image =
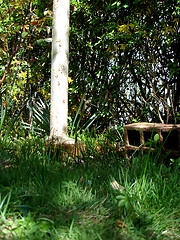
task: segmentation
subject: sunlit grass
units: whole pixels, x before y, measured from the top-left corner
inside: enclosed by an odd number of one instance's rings
[[[162,163],[154,162],[152,156],[146,165],[147,158],[145,154],[141,157],[134,157],[130,166],[123,157],[121,153],[109,146],[101,144],[101,148],[97,148],[89,139],[84,152],[78,157],[69,156],[63,157],[61,150],[46,147],[44,141],[37,139],[35,140],[6,143],[1,143],[0,158],[0,218],[0,239],[76,239],[80,240],[109,239],[178,239],[179,209],[179,164],[177,159],[170,167]],[[145,166],[147,169],[143,175]]]

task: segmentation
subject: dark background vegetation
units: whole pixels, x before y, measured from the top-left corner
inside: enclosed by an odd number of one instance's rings
[[[84,99],[85,107],[81,120],[81,127],[91,117],[96,115],[96,119],[90,127],[102,131],[109,126],[120,125],[127,123],[143,121],[154,122],[179,123],[179,99],[180,85],[179,76],[180,72],[179,25],[179,4],[178,0],[156,1],[149,1],[139,0],[131,1],[125,0],[121,1],[106,1],[102,0],[90,1],[83,0],[79,1],[71,0],[70,34],[69,97],[69,118],[71,123],[74,119],[82,98]],[[32,107],[39,97],[48,104],[50,96],[51,29],[52,19],[52,1],[29,1],[25,0],[19,1],[8,1],[4,0],[0,7],[0,58],[1,96],[3,105],[7,105],[7,97],[11,95],[6,120],[11,122],[21,110],[20,122],[32,123]],[[9,92],[18,67],[18,72],[11,93]]]

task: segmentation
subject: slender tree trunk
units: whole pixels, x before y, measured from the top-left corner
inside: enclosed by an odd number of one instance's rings
[[[69,26],[70,4],[70,0],[54,0],[53,5],[53,14],[54,14],[52,34],[52,48],[51,71],[51,100],[50,123],[50,137],[54,138],[65,139],[67,138],[67,127],[68,105],[68,68],[69,46]]]

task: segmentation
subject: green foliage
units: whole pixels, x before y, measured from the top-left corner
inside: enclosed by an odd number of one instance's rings
[[[142,160],[146,161],[146,157],[145,154],[143,159],[137,158],[133,158],[132,168],[125,171],[121,166],[119,173],[119,180],[116,184],[116,188],[113,187],[116,194],[116,197],[119,209],[125,216],[126,221],[131,220],[134,226],[141,232],[150,233],[153,227],[154,234],[157,231],[164,232],[163,227],[166,226],[169,233],[173,231],[173,223],[171,226],[171,217],[176,215],[176,210],[171,212],[171,209],[176,208],[175,205],[178,204],[179,198],[174,191],[174,187],[176,188],[178,184],[176,180],[177,175],[174,179],[171,175],[171,169],[166,167],[162,163],[162,165],[158,167],[157,163],[153,162],[153,158],[148,162],[146,176],[142,183],[141,178],[142,174],[141,172],[145,164]],[[162,216],[164,213],[164,219],[159,220],[158,214]],[[178,165],[175,166],[177,172],[177,168],[178,170]],[[173,198],[172,193],[174,196],[174,201],[171,201]],[[171,207],[167,204],[172,204]],[[179,236],[175,236],[174,235],[175,239]],[[174,223],[177,224],[176,220]]]
[[[76,118],[80,130],[86,128],[89,122],[89,129],[97,129],[102,132],[109,127],[135,121],[144,121],[172,123],[179,123],[179,83],[178,79],[179,73],[179,0],[167,1],[131,1],[127,0],[119,1],[113,0],[109,2],[103,0],[91,1],[83,0],[79,1],[71,0],[70,35],[70,68],[69,73],[70,77],[69,90],[69,117],[71,125]],[[11,122],[11,117],[21,112],[20,121],[30,123],[29,115],[25,105],[33,96],[44,98],[49,102],[50,92],[51,46],[52,12],[52,1],[40,1],[15,0],[11,1],[2,1],[0,8],[0,80],[2,99],[11,92],[10,88],[17,66],[21,65],[13,90],[7,117]],[[85,106],[80,123],[78,110],[85,92]]]
[[[7,124],[8,122],[6,118],[7,118],[7,112],[9,108],[10,102],[12,95],[12,91],[14,86],[18,71],[18,68],[14,76],[13,80],[11,84],[10,92],[7,95],[5,99],[2,98],[2,94],[0,97],[1,111],[0,118],[1,116],[0,127],[0,137],[2,133],[2,132],[7,135],[8,135],[9,132],[8,132],[6,128],[6,131],[2,131],[5,120],[7,125],[9,124]],[[16,121],[18,116],[16,116],[16,118],[10,123],[9,121],[10,128],[9,130],[14,126],[15,121]]]
[[[179,43],[178,30],[179,21],[177,11],[178,1],[168,2],[170,1],[148,1],[148,3],[142,0],[138,1],[113,1],[106,3],[102,0],[100,0],[95,3],[84,1],[78,2],[72,0],[72,12],[70,38],[70,74],[73,80],[72,85],[78,95],[83,92],[87,92],[87,97],[91,114],[98,109],[103,109],[103,115],[105,120],[101,119],[102,126],[108,126],[110,121],[114,123],[131,121],[138,118],[139,121],[170,122],[176,122],[177,118],[176,109],[179,99],[178,93],[179,85],[178,81],[179,67],[178,47]],[[177,92],[173,92],[173,85],[177,87]],[[169,56],[173,56],[174,60],[170,60]],[[175,103],[174,107],[171,103]]]
[[[12,96],[10,104],[9,117],[20,111],[24,106],[27,100],[33,96],[35,92],[36,92],[48,98],[49,88],[50,84],[44,81],[44,75],[48,76],[50,72],[50,67],[46,67],[50,65],[50,59],[44,64],[44,60],[49,53],[50,49],[46,43],[38,43],[37,40],[46,38],[49,34],[49,26],[52,22],[51,1],[42,1],[47,4],[45,5],[40,1],[30,1],[25,0],[21,1],[3,1],[0,7],[0,30],[1,34],[0,39],[0,77],[1,75],[0,84],[3,93],[2,95],[4,98],[4,93],[9,94],[13,76],[17,70],[17,66],[21,66],[16,79],[13,90],[11,93]],[[25,121],[27,121],[28,117],[23,109],[21,118]],[[40,65],[44,65],[44,69],[41,68],[37,71]],[[49,51],[43,51],[44,48]]]
[[[28,129],[31,134],[35,134],[43,136],[45,135],[45,136],[49,135],[50,131],[50,108],[48,102],[47,103],[44,99],[32,97],[31,99],[27,101],[27,107],[29,111],[31,117],[30,118],[30,123],[23,122],[22,125],[23,128]]]

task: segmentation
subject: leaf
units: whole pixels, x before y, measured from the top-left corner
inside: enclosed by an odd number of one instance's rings
[[[125,8],[128,8],[130,6],[126,4],[122,6]]]
[[[159,133],[155,134],[154,139],[155,142],[158,142],[159,138],[159,134],[157,134]]]
[[[22,38],[25,38],[28,34],[28,32],[23,32],[22,34]]]
[[[124,223],[124,222],[117,219],[116,220],[117,224],[118,222],[118,227],[122,228],[123,227],[127,227],[127,225],[122,223]]]
[[[114,181],[110,183],[111,187],[115,190],[119,190],[121,194],[122,192],[123,194],[124,188],[124,187],[118,184],[118,183],[115,179]]]
[[[123,195],[118,195],[116,198],[116,199],[121,200],[127,198]]]
[[[125,198],[123,199],[120,201],[119,200],[118,206],[120,207],[124,207],[126,203],[127,200]]]
[[[127,210],[130,208],[130,201],[126,199],[125,206]]]
[[[18,208],[23,215],[27,216],[30,210],[32,210],[32,207],[28,205],[19,205]]]
[[[121,221],[117,219],[116,218],[116,222],[119,224],[123,224],[123,221]]]
[[[39,39],[35,42],[38,44],[42,44],[44,41],[44,39]]]
[[[114,181],[110,183],[112,188],[115,190],[118,190],[120,186],[116,180],[114,180]]]

